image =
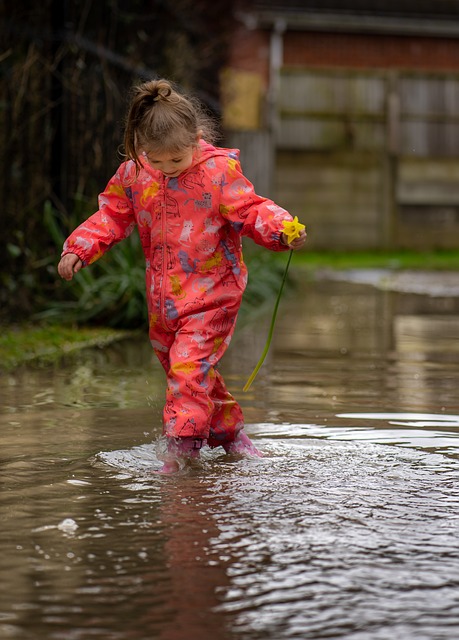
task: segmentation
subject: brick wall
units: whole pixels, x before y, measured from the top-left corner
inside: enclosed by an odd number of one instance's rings
[[[445,38],[412,37],[360,34],[312,33],[296,31],[287,33],[284,39],[284,65],[298,65],[315,67],[381,68],[385,69],[392,68],[420,70],[459,70],[459,39]]]
[[[284,62],[286,66],[298,66],[330,68],[344,67],[361,69],[365,68],[429,70],[459,71],[459,38],[410,37],[370,34],[355,34],[297,31],[287,31],[284,36]],[[267,87],[269,76],[269,44],[270,34],[268,30],[248,30],[241,25],[233,34],[228,66],[238,69],[259,73]]]
[[[229,67],[239,70],[259,73],[263,80],[266,89],[269,83],[269,76],[270,36],[268,31],[256,30],[248,30],[241,25],[232,34],[230,49],[227,63]]]

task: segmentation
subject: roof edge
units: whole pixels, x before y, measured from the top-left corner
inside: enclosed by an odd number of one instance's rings
[[[326,31],[353,33],[365,33],[407,36],[451,37],[455,38],[459,37],[459,23],[446,20],[432,19],[426,20],[409,18],[362,15],[325,12],[319,14],[315,13],[280,11],[238,11],[236,17],[249,29],[269,29],[276,28],[281,31],[285,30]]]

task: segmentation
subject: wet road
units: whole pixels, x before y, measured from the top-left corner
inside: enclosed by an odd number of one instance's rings
[[[340,638],[352,640],[459,638],[459,299],[453,295],[424,295],[388,291],[367,284],[327,281],[302,283],[296,293],[283,301],[270,355],[248,394],[241,390],[263,348],[269,317],[239,329],[223,365],[226,381],[244,405],[248,431],[265,454],[263,459],[242,459],[207,450],[200,461],[172,479],[156,476],[155,440],[159,435],[165,381],[145,338],[82,354],[59,367],[22,370],[2,378],[0,425],[0,576],[0,638],[105,639],[235,639],[260,640]]]

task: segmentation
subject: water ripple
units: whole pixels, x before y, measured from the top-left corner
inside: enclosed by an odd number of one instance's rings
[[[220,610],[237,616],[234,630],[245,638],[390,638],[451,638],[451,628],[459,632],[459,602],[457,598],[459,567],[459,495],[456,482],[458,466],[454,460],[437,474],[432,473],[433,462],[431,454],[360,442],[322,442],[319,448],[313,441],[266,442],[268,456],[255,469],[248,464],[243,473],[218,487],[218,493],[229,505],[227,512],[216,517],[220,534],[212,541],[213,549],[229,555],[231,586],[223,592]],[[422,635],[434,624],[435,636]]]

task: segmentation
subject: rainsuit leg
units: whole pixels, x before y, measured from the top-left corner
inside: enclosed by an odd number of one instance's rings
[[[178,319],[176,332],[151,332],[150,336],[157,355],[166,372],[167,378],[166,400],[163,416],[164,425],[163,432],[166,436],[176,438],[197,438],[210,441],[210,446],[218,446],[233,441],[243,425],[243,417],[240,407],[226,389],[222,378],[215,368],[228,346],[234,329],[235,321],[239,305],[232,308],[210,309],[204,312]]]
[[[210,425],[210,431],[208,441],[210,447],[224,446],[234,441],[238,433],[243,429],[244,423],[244,419],[242,409],[227,389],[220,373],[216,370],[216,378],[215,383],[211,397],[214,403],[214,411],[211,418]]]

